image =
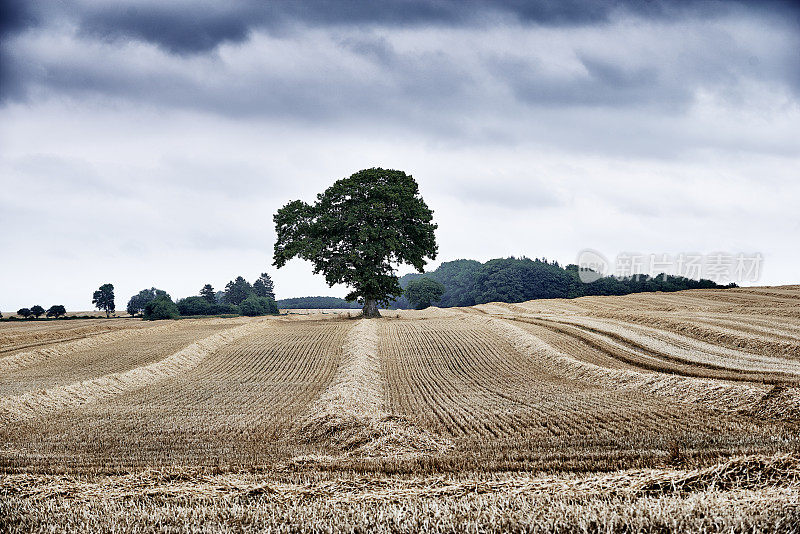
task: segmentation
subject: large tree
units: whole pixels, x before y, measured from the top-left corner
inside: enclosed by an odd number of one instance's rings
[[[231,304],[238,305],[251,296],[255,294],[252,285],[246,280],[242,276],[238,276],[234,281],[230,281],[226,286],[224,299],[227,303]]]
[[[378,304],[386,305],[402,293],[394,267],[405,262],[422,273],[427,258],[435,259],[437,251],[435,236],[436,224],[432,223],[433,214],[419,194],[418,186],[413,177],[401,171],[373,168],[360,171],[347,178],[339,180],[317,197],[317,202],[312,205],[298,200],[289,203],[279,210],[274,217],[278,237],[274,249],[274,265],[280,268],[295,256],[312,262],[315,273],[322,273],[330,286],[342,283],[353,289],[346,297],[347,301],[357,300],[363,303],[363,317],[379,317]]]
[[[206,300],[210,304],[216,304],[217,300],[213,286],[210,284],[205,284],[200,291],[200,296]]]
[[[46,313],[46,317],[52,317],[57,318],[60,316],[65,316],[67,312],[63,305],[53,305],[48,309]]]
[[[165,291],[152,287],[149,289],[144,289],[129,299],[126,309],[128,313],[132,316],[143,313],[147,304],[157,298],[163,297],[170,298],[169,294]]]
[[[35,305],[30,308],[31,313],[34,317],[38,319],[41,315],[45,314],[45,309],[41,306],[39,305]]]
[[[254,282],[253,287],[255,294],[259,297],[266,297],[275,300],[274,285],[270,276],[266,273],[261,273],[260,277]]]
[[[113,284],[107,283],[100,286],[100,288],[93,293],[92,303],[98,310],[102,310],[106,312],[107,317],[109,317],[111,313],[115,311],[115,303],[114,288]]]

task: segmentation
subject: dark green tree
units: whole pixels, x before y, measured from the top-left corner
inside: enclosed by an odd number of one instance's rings
[[[253,288],[253,286],[242,277],[238,276],[234,281],[230,281],[226,286],[225,293],[225,302],[231,304],[238,305],[251,296],[255,295]]]
[[[347,178],[339,180],[317,197],[317,202],[312,205],[298,200],[287,204],[274,215],[277,235],[274,251],[274,265],[279,268],[295,257],[311,261],[315,273],[322,273],[329,285],[346,284],[353,289],[345,298],[349,301],[358,299],[363,305],[363,317],[379,317],[378,304],[385,305],[403,293],[393,269],[398,264],[409,264],[422,273],[427,258],[435,259],[437,252],[435,233],[437,225],[432,222],[433,214],[419,194],[418,186],[413,177],[401,171],[373,168],[360,171]]]
[[[17,311],[17,315],[18,315],[24,318],[27,318],[31,316],[31,310],[28,308],[22,308]]]
[[[66,308],[62,305],[53,305],[48,309],[46,313],[46,317],[52,317],[57,318],[61,316],[66,316]]]
[[[193,296],[182,299],[179,299],[176,304],[179,311],[182,316],[207,315],[213,314],[215,305],[209,302],[206,298],[198,296]]]
[[[213,305],[217,303],[216,295],[213,286],[210,284],[205,284],[200,291],[200,296],[205,299],[208,303]]]
[[[160,296],[146,304],[144,311],[144,319],[147,320],[174,319],[178,318],[180,315],[178,308],[169,296]]]
[[[99,289],[93,293],[92,304],[94,304],[97,309],[105,311],[108,318],[111,313],[115,311],[115,305],[114,286],[109,283],[105,284],[101,285]]]
[[[267,297],[250,296],[240,304],[241,314],[248,316],[258,316],[278,313],[278,309],[275,301]]]
[[[166,291],[152,287],[149,289],[143,289],[138,294],[131,297],[128,302],[126,309],[128,313],[132,316],[143,313],[146,305],[153,300],[160,297],[164,297],[171,298]]]
[[[42,306],[38,305],[35,305],[30,308],[31,315],[38,319],[41,315],[45,314],[45,310]]]
[[[405,289],[405,293],[409,301],[416,309],[421,310],[439,302],[445,291],[445,286],[441,283],[434,279],[426,276],[410,282]]]
[[[260,277],[254,282],[253,287],[254,291],[257,296],[269,298],[275,301],[274,285],[270,276],[266,273],[261,273]]]
[[[283,299],[276,301],[277,307],[283,309],[357,309],[361,307],[357,302],[349,302],[341,298],[336,297],[316,296],[311,297],[299,297]]]

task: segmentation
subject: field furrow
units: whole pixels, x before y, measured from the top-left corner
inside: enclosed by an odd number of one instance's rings
[[[0,358],[28,349],[115,332],[152,328],[159,325],[131,318],[119,319],[99,319],[61,320],[22,321],[7,321],[0,322]]]
[[[518,347],[501,332],[496,334],[489,319],[472,316],[418,321],[391,321],[386,324],[381,347],[386,369],[391,410],[422,427],[449,435],[463,443],[510,438],[543,442],[556,439],[601,441],[637,432],[655,439],[662,433],[673,433],[677,427],[688,433],[708,433],[734,424],[724,416],[709,420],[702,410],[670,402],[634,389],[611,389],[573,372],[565,373],[548,358],[542,358],[523,347]]]
[[[662,373],[644,373],[639,371],[624,369],[607,369],[575,358],[557,350],[529,332],[504,320],[487,317],[472,319],[480,321],[514,346],[521,353],[527,354],[538,361],[547,362],[547,366],[551,371],[567,379],[588,382],[610,390],[635,390],[651,395],[661,396],[672,401],[690,404],[701,404],[711,408],[733,411],[750,408],[767,394],[769,386],[730,382],[718,380],[676,376]]]
[[[109,470],[118,466],[164,465],[174,462],[212,464],[223,460],[250,463],[259,458],[266,464],[282,456],[280,450],[296,429],[302,415],[332,380],[339,365],[345,335],[353,323],[346,321],[291,321],[268,319],[240,327],[242,334],[209,352],[194,366],[184,366],[169,378],[71,410],[38,423],[0,429],[0,438],[15,450],[22,449],[54,463],[64,462],[79,468],[98,464]]]
[[[175,321],[146,329],[134,329],[103,334],[12,355],[0,360],[0,397],[20,395],[29,392],[57,387],[133,369],[156,362],[194,342],[242,323],[242,321],[231,322],[218,319]]]
[[[731,349],[672,332],[616,320],[571,317],[558,321],[571,325],[617,340],[667,360],[704,367],[711,369],[726,370],[774,375],[775,379],[784,380],[800,378],[800,362],[791,359],[769,356]]]
[[[101,332],[93,322],[61,334],[62,342],[10,353],[0,359],[0,470],[112,471],[190,465],[219,468],[367,470],[410,473],[470,470],[586,470],[655,465],[676,452],[697,458],[800,450],[796,430],[800,420],[800,359],[793,356],[800,324],[787,296],[729,290],[479,305],[473,308],[391,312],[381,319],[355,321],[333,314],[163,322],[136,329]],[[24,328],[62,331],[62,325],[30,320]]]
[[[0,420],[5,424],[12,424],[29,419],[49,415],[67,408],[72,408],[119,395],[127,391],[139,389],[153,383],[176,376],[193,368],[211,352],[234,340],[248,335],[253,329],[261,325],[251,323],[228,329],[191,344],[182,350],[158,361],[124,371],[104,375],[63,386],[52,387],[45,390],[29,391],[24,394],[0,398]]]

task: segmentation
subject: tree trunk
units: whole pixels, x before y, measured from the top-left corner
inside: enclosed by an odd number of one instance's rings
[[[365,298],[362,313],[363,318],[374,318],[381,317],[378,308],[377,303],[375,299],[369,299]]]

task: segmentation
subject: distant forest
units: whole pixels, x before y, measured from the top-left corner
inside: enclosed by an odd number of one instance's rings
[[[355,302],[349,302],[341,298],[324,296],[314,296],[310,297],[297,297],[277,300],[277,304],[280,309],[361,309],[363,306]]]
[[[710,280],[698,280],[663,274],[653,277],[642,275],[636,278],[603,277],[591,283],[583,283],[578,276],[578,266],[573,264],[562,267],[558,263],[541,259],[519,258],[510,257],[490,260],[485,263],[463,259],[443,263],[434,271],[427,273],[409,273],[400,278],[401,287],[406,288],[411,281],[426,277],[433,278],[444,286],[445,290],[437,307],[468,306],[495,301],[512,303],[544,298],[573,298],[592,295],[622,295],[641,292],[668,292],[690,289],[731,287],[719,285]],[[278,300],[277,304],[280,309],[361,309],[360,304],[335,297],[314,296],[290,298]],[[391,308],[409,309],[414,308],[403,295],[392,304]]]
[[[592,295],[622,295],[641,292],[668,292],[690,289],[731,287],[719,285],[710,280],[696,280],[683,277],[662,274],[652,277],[645,275],[628,278],[607,276],[590,283],[583,283],[578,276],[578,266],[573,264],[562,267],[557,263],[541,259],[519,258],[510,257],[490,260],[483,264],[475,260],[457,260],[443,263],[435,270],[426,274],[414,273],[407,274],[399,280],[404,289],[411,281],[426,277],[432,278],[443,284],[445,290],[438,307],[468,306],[495,301],[511,303],[547,298],[573,298]],[[412,308],[406,297],[402,296],[391,306],[404,309]]]

